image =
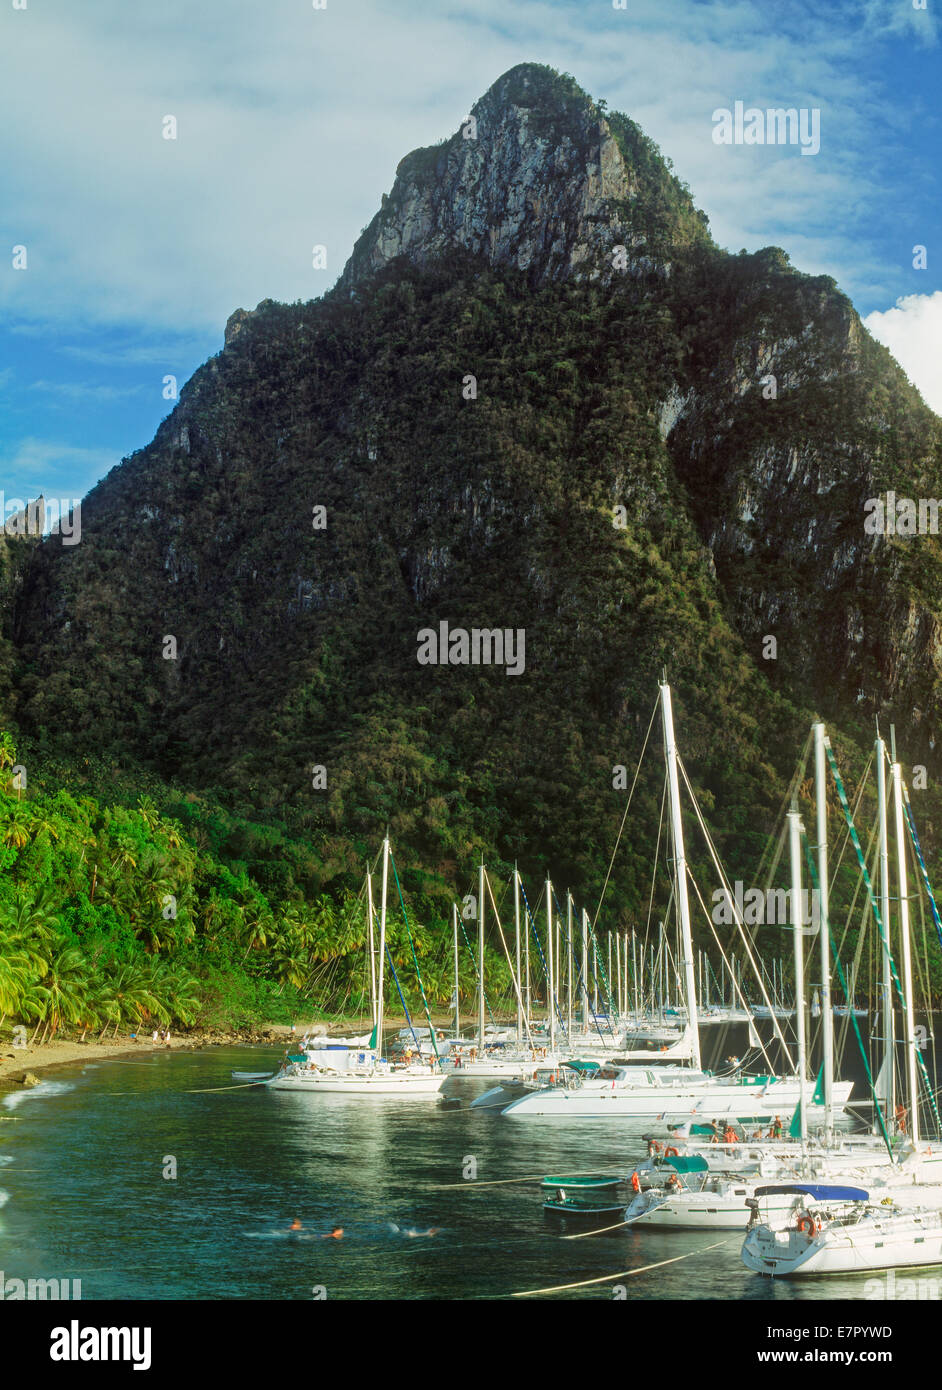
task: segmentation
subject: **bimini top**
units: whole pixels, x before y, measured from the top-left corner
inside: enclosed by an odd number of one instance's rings
[[[788,1184],[757,1187],[754,1192],[757,1197],[776,1194],[802,1194],[809,1195],[818,1200],[856,1201],[860,1200],[865,1201],[869,1199],[869,1192],[855,1187],[820,1184]]]
[[[665,1161],[665,1166],[669,1166],[678,1173],[699,1173],[709,1171],[709,1164],[702,1156],[696,1155],[689,1156],[673,1156]]]

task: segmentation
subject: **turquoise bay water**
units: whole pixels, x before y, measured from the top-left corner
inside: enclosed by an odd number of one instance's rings
[[[259,1087],[195,1093],[199,1088],[232,1086],[230,1071],[274,1068],[280,1052],[229,1047],[61,1069],[32,1091],[7,1095],[0,1106],[1,1169],[0,1268],[7,1278],[81,1278],[83,1299],[312,1299],[322,1287],[328,1299],[484,1299],[632,1270],[725,1241],[720,1248],[624,1279],[631,1300],[683,1299],[772,1300],[863,1298],[864,1279],[771,1283],[747,1272],[738,1258],[741,1238],[729,1232],[694,1233],[624,1230],[572,1242],[562,1236],[586,1229],[543,1214],[538,1182],[488,1188],[462,1179],[463,1167],[475,1159],[478,1183],[527,1174],[625,1169],[644,1152],[642,1125],[514,1123],[467,1109],[442,1110],[435,1099],[409,1102],[272,1092]],[[568,1296],[611,1300],[613,1283],[574,1291]],[[485,1083],[449,1083],[448,1093],[471,1099]],[[301,1235],[286,1234],[296,1216],[304,1225]],[[324,1238],[339,1225],[343,1239]]]

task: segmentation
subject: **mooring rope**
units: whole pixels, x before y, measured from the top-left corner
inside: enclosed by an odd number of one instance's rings
[[[562,1285],[511,1293],[511,1297],[519,1298],[559,1292],[611,1282],[624,1278],[633,1277],[642,1273],[696,1256],[711,1251],[739,1240],[742,1236],[736,1236],[692,1252],[635,1269],[623,1271],[592,1279]]]

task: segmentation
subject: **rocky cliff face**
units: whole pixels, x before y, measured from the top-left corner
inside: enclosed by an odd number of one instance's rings
[[[666,271],[665,247],[652,238],[655,195],[669,190],[682,199],[683,192],[660,162],[650,167],[650,148],[641,162],[632,160],[633,146],[647,143],[634,124],[619,116],[613,126],[577,86],[532,63],[508,71],[475,105],[457,133],[440,145],[414,151],[400,162],[394,187],[356,246],[340,282],[349,290],[401,256],[422,267],[457,252],[470,253],[489,266],[523,271],[532,285],[568,278],[608,281],[620,271]],[[690,205],[685,210],[693,226],[671,228],[679,243],[706,232]]]
[[[664,665],[676,689],[687,759],[737,854],[750,855],[815,707],[846,737],[870,738],[866,714],[891,712],[910,758],[932,764],[939,717],[942,566],[936,537],[867,536],[863,503],[888,487],[909,498],[940,493],[940,426],[831,281],[799,275],[779,250],[734,257],[717,250],[683,186],[629,118],[600,110],[571,80],[527,64],[504,75],[473,109],[477,132],[409,156],[333,292],[308,306],[261,305],[230,317],[224,350],[195,374],[152,444],[117,468],[85,501],[81,546],[38,548],[15,604],[18,718],[72,751],[133,754],[187,785],[221,788],[257,813],[291,816],[344,863],[387,823],[429,863],[454,860],[479,843],[536,865],[552,854],[562,881],[592,883],[621,807],[612,768],[634,758]],[[445,621],[454,627],[525,630],[526,672],[511,680],[500,668],[419,665],[416,634]],[[660,788],[640,790],[638,844],[656,833]],[[327,768],[327,789],[313,788],[314,765]],[[632,902],[630,862],[617,891]]]

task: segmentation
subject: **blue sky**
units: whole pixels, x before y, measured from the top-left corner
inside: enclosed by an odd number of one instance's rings
[[[162,394],[167,374],[182,382],[221,344],[226,317],[267,297],[288,301],[315,297],[331,286],[407,151],[453,133],[472,104],[501,73],[518,61],[540,61],[572,73],[588,92],[637,119],[688,182],[719,243],[733,250],[780,244],[800,269],[833,275],[936,410],[942,412],[942,301],[940,207],[942,49],[935,0],[787,3],[776,6],[745,0],[628,0],[624,11],[605,0],[331,0],[319,11],[307,0],[168,0],[146,5],[116,0],[0,0],[0,97],[4,110],[0,184],[0,486],[6,498],[36,495],[80,497],[124,455],[145,445],[172,404]],[[803,158],[795,147],[716,146],[711,113],[735,103],[821,109],[821,153]],[[327,245],[327,271],[311,268],[313,244]],[[27,247],[27,269],[13,269],[13,247]],[[166,115],[177,118],[177,140],[162,138]],[[927,269],[912,267],[916,244],[927,247]]]

